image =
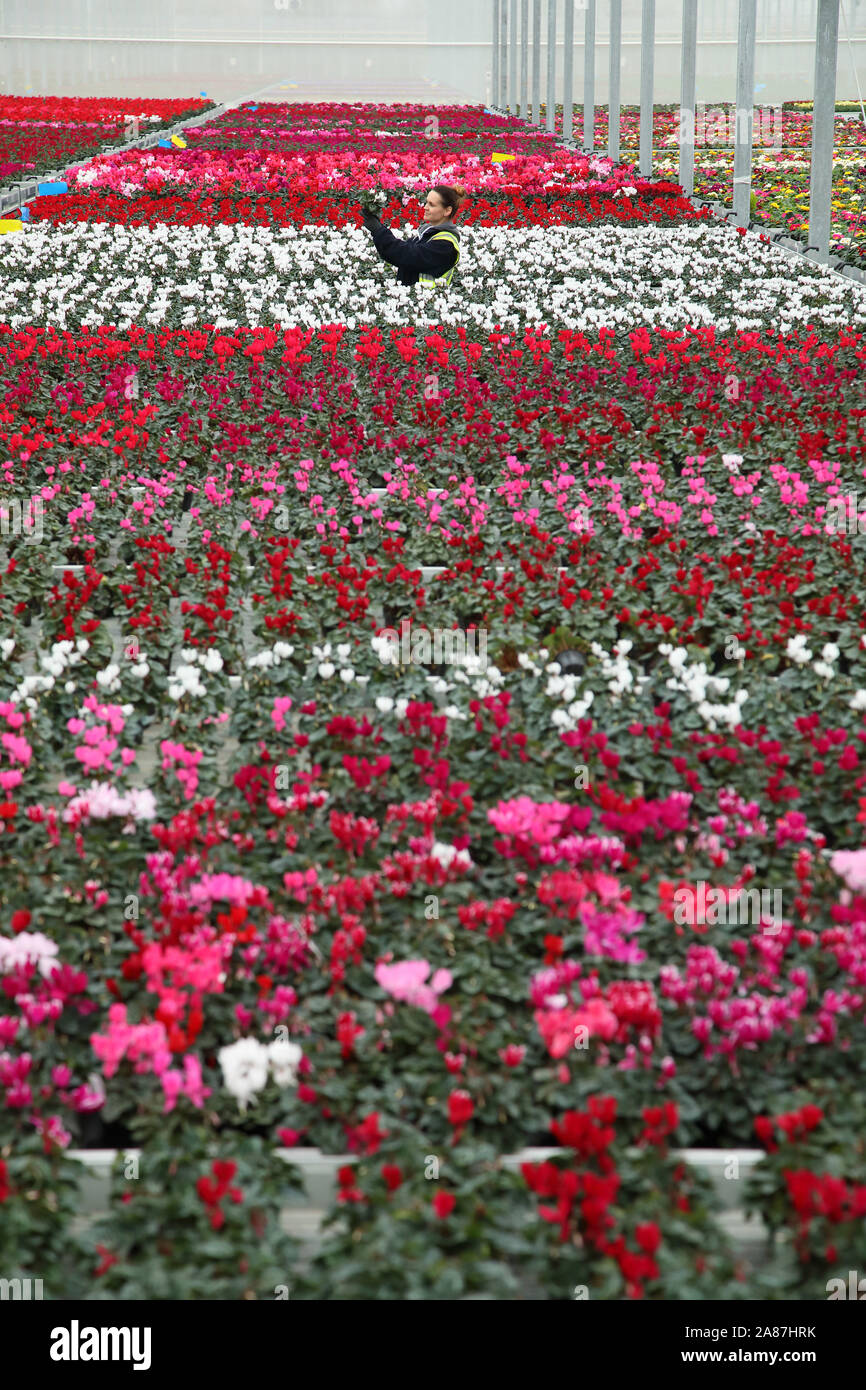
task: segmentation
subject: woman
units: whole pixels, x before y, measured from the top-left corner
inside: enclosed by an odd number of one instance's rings
[[[375,216],[362,209],[362,219],[365,227],[371,232],[376,249],[383,260],[397,268],[396,277],[404,285],[419,284],[444,288],[450,286],[460,256],[459,232],[453,223],[466,189],[438,184],[429,191],[424,207],[423,222],[414,237],[399,239]]]

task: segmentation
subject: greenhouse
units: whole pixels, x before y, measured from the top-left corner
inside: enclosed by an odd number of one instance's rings
[[[670,1358],[828,1362],[830,1344],[785,1337],[825,1303],[866,1293],[866,0],[278,0],[0,1],[0,984],[0,1299],[43,1304],[52,1361],[123,1359],[157,1371],[160,1320],[195,1302],[588,1301],[631,1317],[652,1303]],[[623,1353],[640,1366],[649,1322]]]

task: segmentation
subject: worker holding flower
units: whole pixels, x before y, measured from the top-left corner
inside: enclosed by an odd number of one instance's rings
[[[363,225],[371,232],[376,250],[382,259],[395,267],[398,281],[405,285],[421,284],[426,287],[449,288],[460,257],[459,232],[454,222],[466,189],[438,184],[429,191],[424,206],[423,221],[414,237],[397,238],[367,206],[361,205]]]

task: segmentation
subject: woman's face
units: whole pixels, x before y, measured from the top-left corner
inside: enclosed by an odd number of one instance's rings
[[[446,220],[450,214],[451,209],[444,206],[439,196],[435,191],[431,190],[428,194],[424,207],[424,221],[429,224],[434,225]]]

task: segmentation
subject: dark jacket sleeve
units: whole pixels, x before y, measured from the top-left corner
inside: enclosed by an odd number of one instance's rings
[[[395,237],[388,227],[381,225],[372,231],[373,240],[380,257],[390,264],[404,270],[436,275],[447,272],[456,261],[457,251],[453,244],[448,240],[434,241],[431,237],[424,241],[406,240]]]

